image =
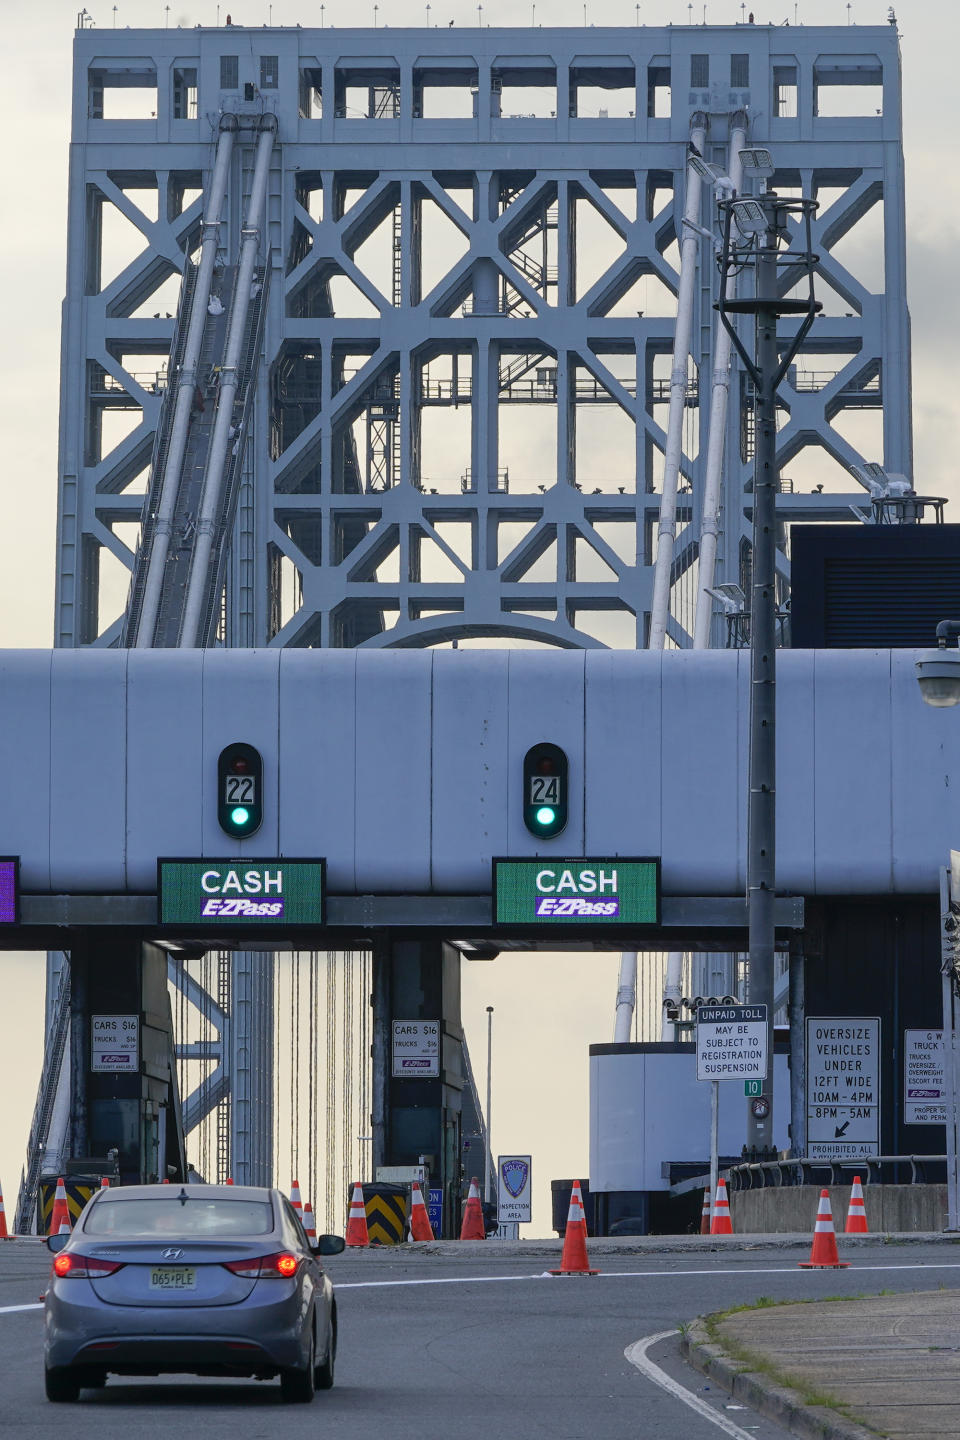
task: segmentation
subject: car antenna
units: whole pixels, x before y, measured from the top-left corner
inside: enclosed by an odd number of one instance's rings
[[[185,1189],[182,1185],[180,1194],[177,1197],[181,1204],[185,1204],[190,1198]]]

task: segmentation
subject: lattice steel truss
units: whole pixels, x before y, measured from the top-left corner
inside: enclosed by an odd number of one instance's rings
[[[784,479],[781,520],[847,519],[866,494],[833,465],[882,459],[888,470],[911,475],[910,396],[898,41],[893,27],[776,27],[745,24],[726,27],[434,30],[213,29],[77,32],[67,291],[63,336],[57,644],[117,644],[126,589],[124,570],[100,564],[107,552],[129,571],[137,538],[185,254],[195,250],[220,109],[276,112],[278,124],[262,259],[273,269],[254,411],[228,572],[220,636],[227,645],[425,645],[468,636],[510,635],[569,646],[644,644],[649,606],[674,319],[675,251],[691,115],[708,116],[707,158],[724,163],[730,118],[745,111],[749,141],[773,147],[779,185],[822,197],[816,232],[822,297],[832,297],[785,392],[778,461],[785,468],[808,445],[823,457],[823,493],[799,493]],[[689,379],[670,640],[687,644],[715,325],[713,248],[704,238]],[[748,558],[752,396],[734,375],[717,581],[741,581]],[[834,252],[857,223],[882,213],[885,293],[870,292]],[[225,260],[235,261],[253,150],[237,143],[221,240]],[[835,423],[851,410],[883,408],[882,453],[861,453]],[[106,273],[114,225],[127,221],[135,242],[116,276]],[[147,91],[154,97],[141,119],[121,117]],[[133,427],[114,445],[111,428],[125,417]]]

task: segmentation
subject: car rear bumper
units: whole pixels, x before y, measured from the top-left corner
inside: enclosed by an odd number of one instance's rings
[[[47,1294],[45,1320],[45,1361],[47,1366],[96,1365],[113,1372],[142,1373],[223,1373],[250,1374],[303,1365],[308,1352],[309,1337],[304,1324],[302,1292],[294,1283],[274,1282],[282,1294],[267,1289],[239,1305],[184,1307],[176,1312],[165,1306],[111,1306],[98,1299],[86,1279],[54,1281]],[[317,1294],[322,1319],[317,1331],[323,1336],[324,1296]]]

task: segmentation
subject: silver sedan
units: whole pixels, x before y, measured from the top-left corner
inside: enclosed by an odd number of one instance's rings
[[[71,1235],[50,1236],[48,1246],[55,1254],[45,1302],[45,1386],[49,1401],[76,1401],[81,1387],[102,1387],[108,1374],[151,1375],[163,1373],[280,1378],[284,1400],[310,1402],[316,1390],[333,1386],[337,1336],[336,1300],[319,1256],[340,1253],[344,1239],[329,1234],[309,1242],[289,1201],[277,1190],[240,1186],[161,1184],[102,1189],[86,1205]]]

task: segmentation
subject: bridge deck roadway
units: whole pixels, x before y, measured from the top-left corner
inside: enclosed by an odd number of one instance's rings
[[[165,1440],[174,1429],[203,1437],[314,1437],[319,1425],[329,1440],[429,1440],[475,1440],[478,1433],[518,1435],[539,1440],[717,1440],[775,1440],[788,1432],[686,1366],[680,1356],[677,1328],[699,1315],[766,1298],[778,1301],[857,1297],[883,1290],[884,1329],[850,1340],[842,1327],[843,1315],[857,1316],[860,1304],[762,1309],[752,1343],[763,1354],[770,1318],[831,1310],[841,1317],[831,1337],[831,1374],[843,1366],[884,1366],[903,1379],[916,1351],[909,1329],[898,1330],[894,1316],[924,1316],[921,1338],[927,1357],[935,1344],[953,1346],[960,1253],[941,1237],[876,1237],[850,1248],[851,1269],[832,1272],[800,1271],[796,1262],[809,1254],[809,1237],[735,1237],[723,1244],[700,1237],[591,1242],[591,1259],[603,1272],[594,1279],[549,1280],[542,1273],[559,1254],[559,1243],[420,1247],[347,1254],[330,1262],[340,1308],[341,1342],[336,1387],[308,1407],[281,1407],[278,1385],[176,1378],[110,1379],[103,1391],[84,1391],[79,1407],[51,1407],[43,1398],[41,1371],[42,1317],[38,1302],[50,1258],[36,1241],[0,1245],[0,1429],[42,1435],[94,1426],[99,1440]],[[904,1386],[904,1410],[912,1408],[916,1428],[898,1434],[960,1435],[960,1405],[950,1415],[941,1405],[934,1428],[923,1429],[924,1408]],[[636,1342],[672,1332],[644,1348]]]

